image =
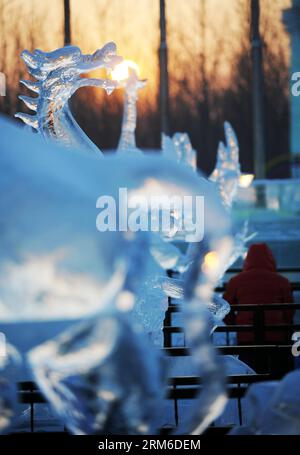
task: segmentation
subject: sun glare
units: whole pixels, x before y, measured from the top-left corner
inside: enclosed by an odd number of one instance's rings
[[[248,188],[251,184],[254,178],[254,174],[241,174],[240,178],[239,179],[239,186],[242,188]]]
[[[119,81],[126,80],[129,76],[129,69],[132,69],[136,72],[138,76],[140,75],[140,71],[139,67],[134,61],[130,60],[123,60],[120,64],[116,66],[114,70],[112,72],[112,79],[115,80]]]

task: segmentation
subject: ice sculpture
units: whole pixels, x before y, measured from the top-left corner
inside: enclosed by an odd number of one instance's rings
[[[239,147],[237,138],[233,129],[229,122],[224,122],[224,128],[226,141],[226,145],[222,142],[219,144],[216,167],[210,177],[210,181],[217,185],[223,203],[227,210],[231,209],[233,201],[235,197],[241,176],[239,160]],[[162,145],[163,155],[170,159],[175,160],[180,163],[188,165],[195,170],[195,153],[192,149],[187,134],[176,133],[172,139],[164,134],[162,138]],[[170,267],[173,271],[182,273],[186,271],[191,263],[192,251],[196,245],[190,245],[184,254],[178,249],[176,245],[164,245],[156,241],[153,250],[154,257],[162,262],[174,263]],[[227,269],[236,262],[239,257],[244,257],[247,250],[246,245],[257,234],[248,232],[248,222],[245,223],[241,230],[235,234],[234,241],[234,247],[231,255],[221,271],[220,272],[219,281],[221,281]],[[182,298],[183,292],[183,281],[172,278],[167,278],[162,281],[162,285],[167,295],[172,298]],[[224,305],[222,312],[219,306],[217,313],[225,315],[229,310],[228,305]],[[187,144],[184,148],[185,152],[177,145],[181,142]],[[173,234],[174,239],[179,238],[175,230]],[[215,308],[212,301],[209,308]],[[218,300],[217,295],[214,300]]]
[[[186,274],[192,266],[196,250],[202,247],[198,244],[193,244],[187,245],[180,250],[174,242],[182,240],[180,237],[180,232],[176,229],[176,225],[180,225],[181,219],[174,212],[174,223],[175,229],[170,233],[169,240],[174,241],[166,244],[161,240],[156,240],[152,247],[152,254],[161,265],[168,263],[171,270],[180,274]],[[162,153],[166,158],[170,159],[190,168],[195,172],[197,171],[196,162],[196,154],[191,145],[188,135],[185,133],[174,133],[173,139],[163,134],[162,137]],[[178,302],[183,299],[184,291],[184,277],[177,278],[171,277],[166,277],[161,279],[163,289],[168,297],[179,299]],[[219,316],[224,317],[229,311],[229,305],[224,300],[220,300],[216,294],[207,305],[210,311],[210,330],[212,331],[216,325]],[[222,276],[226,270],[224,266],[224,270],[220,271],[220,276]]]
[[[241,178],[241,175],[239,159],[239,146],[237,138],[233,128],[229,122],[224,122],[224,128],[226,145],[221,141],[218,147],[216,167],[209,178],[218,186],[221,197],[224,204],[227,209],[230,210],[234,201]],[[234,247],[226,265],[224,265],[224,270],[220,277],[220,281],[221,281],[226,270],[228,270],[236,261],[240,257],[244,257],[247,250],[246,244],[255,237],[256,233],[248,233],[248,222],[246,221],[240,231],[235,234],[234,239]]]
[[[229,122],[224,122],[224,129],[226,141],[226,145],[222,142],[219,143],[217,155],[217,163],[214,170],[210,176],[210,180],[217,184],[223,202],[226,208],[230,210],[238,189],[242,175],[240,170],[239,157],[239,144],[234,130]],[[224,268],[224,272],[220,277],[221,280],[226,270],[228,270],[236,261],[240,257],[244,257],[247,250],[246,244],[256,236],[256,233],[249,233],[249,228],[247,220],[240,231],[235,234],[234,241],[234,246],[231,257],[229,259],[227,264]],[[251,185],[252,179],[248,180]]]
[[[172,224],[170,231],[162,236],[159,235],[152,238],[151,252],[156,261],[161,267],[178,272],[184,272],[190,264],[190,262],[186,254],[181,251],[175,243],[184,241],[185,233],[180,227],[182,224],[182,218],[180,213],[174,209],[173,211]],[[188,135],[185,133],[175,133],[172,138],[162,133],[162,140],[161,145],[163,157],[171,160],[185,166],[191,170],[196,171],[196,153],[191,144]],[[168,279],[166,276],[162,281],[162,285],[167,282],[172,283],[172,278]]]
[[[224,129],[226,141],[226,145],[221,141],[218,148],[216,166],[209,178],[212,182],[216,183],[219,189],[220,195],[225,206],[230,208],[237,191],[241,175],[239,160],[239,147],[236,135],[232,127],[229,122],[224,122]],[[196,153],[193,149],[188,136],[186,133],[175,133],[172,138],[162,133],[162,152],[165,157],[176,161],[185,165],[189,166],[196,171]]]
[[[161,277],[164,273],[164,272],[153,259],[149,254],[148,257],[148,261],[144,255],[143,261],[144,275],[144,279],[140,281],[136,294],[136,299],[132,314],[132,315],[142,326],[144,331],[154,344],[160,349],[163,345],[163,328],[165,313],[168,307],[168,300],[166,295],[161,286]]]
[[[49,398],[56,412],[66,423],[70,431],[75,434],[153,434],[158,430],[155,426],[163,397],[162,380],[164,376],[161,361],[157,350],[151,349],[150,343],[142,332],[121,314],[107,313],[97,317],[72,329],[55,340],[38,347],[28,355],[35,374],[36,380],[44,394]]]
[[[210,301],[216,278],[231,250],[230,218],[220,201],[214,185],[186,168],[159,156],[108,157],[99,164],[97,156],[83,154],[57,147],[54,143],[47,144],[37,135],[29,134],[1,119],[0,128],[2,133],[1,154],[1,193],[6,197],[0,199],[0,210],[3,217],[0,260],[1,275],[4,269],[7,279],[0,288],[0,297],[5,313],[1,311],[0,316],[12,322],[24,319],[33,324],[38,324],[39,320],[64,319],[68,307],[68,318],[87,319],[79,329],[75,328],[43,347],[52,359],[46,366],[36,350],[30,357],[38,382],[43,390],[47,389],[46,397],[73,430],[85,433],[94,422],[98,430],[102,427],[92,419],[98,415],[100,422],[108,422],[111,411],[108,395],[101,401],[101,393],[107,391],[102,382],[112,370],[119,371],[120,357],[116,354],[109,357],[108,363],[97,365],[93,356],[94,342],[98,335],[97,327],[103,327],[108,310],[117,337],[111,339],[120,349],[124,346],[125,358],[131,357],[134,348],[139,355],[139,368],[146,368],[143,362],[149,357],[153,360],[147,364],[148,376],[155,379],[155,391],[148,383],[136,384],[136,369],[127,369],[126,384],[133,383],[150,398],[146,402],[134,400],[131,388],[123,390],[117,395],[125,398],[121,402],[117,400],[119,420],[114,420],[113,427],[117,433],[122,426],[123,416],[130,412],[128,432],[138,428],[141,433],[149,431],[142,426],[155,427],[155,416],[152,412],[151,401],[156,402],[163,389],[164,380],[158,381],[158,373],[161,369],[159,356],[153,344],[136,345],[139,341],[131,314],[142,278],[144,258],[150,253],[149,233],[128,232],[97,232],[95,226],[95,203],[100,194],[112,195],[117,201],[119,187],[126,187],[132,195],[165,195],[170,198],[176,194],[205,197],[204,241],[194,254],[189,274],[185,276],[184,312],[192,357],[196,369],[203,378],[202,392],[194,403],[189,418],[178,431],[185,434],[202,432],[221,411],[226,401],[224,375],[208,336],[209,332],[207,302]],[[36,273],[30,267],[20,283],[15,280],[16,267],[29,260],[40,260],[39,276],[43,278],[44,288],[37,287]],[[74,415],[74,411],[80,409],[88,413],[90,403],[88,392],[92,383],[93,391],[99,398],[86,423]],[[27,292],[27,301],[16,301],[15,293]],[[97,377],[88,377],[88,368],[99,373]],[[85,368],[85,358],[89,363],[86,370],[81,370],[76,360]],[[110,341],[103,337],[104,347],[108,349]],[[39,345],[41,340],[33,339],[32,347]],[[62,396],[71,396],[71,400],[62,400]],[[115,380],[116,390],[121,384]],[[72,364],[73,353],[77,363]],[[63,392],[57,397],[58,390]]]
[[[127,66],[127,72],[125,75],[125,80],[122,72],[121,76],[120,85],[125,88],[123,115],[121,130],[121,134],[117,150],[117,153],[135,153],[140,151],[136,146],[135,135],[137,116],[137,107],[138,91],[145,86],[147,81],[139,79],[136,69]],[[112,74],[112,78],[118,78],[118,66]],[[126,60],[119,65],[126,65]]]
[[[240,231],[235,234],[234,237],[234,247],[225,270],[228,270],[237,260],[240,256],[243,260],[245,257],[248,249],[247,244],[258,234],[255,232],[249,232],[249,225],[248,220],[246,220],[243,225]],[[222,277],[220,277],[221,281]]]
[[[242,427],[237,427],[230,432],[235,435],[300,435],[300,371],[295,371],[288,374],[279,382],[274,381],[272,382],[258,383],[250,386],[245,398],[248,408],[248,414],[247,421]]]
[[[205,340],[210,335],[214,317],[207,307],[207,303],[211,301],[213,296],[213,289],[210,284],[215,283],[223,263],[231,252],[232,244],[231,237],[225,235],[217,239],[216,237],[212,244],[204,241],[195,249],[192,263],[185,275],[184,296],[184,301],[183,310],[185,317],[185,329],[187,346],[189,346],[194,355],[192,359],[193,363],[198,371],[197,375],[201,377],[204,385],[206,389],[206,393],[201,394],[193,407],[192,412],[185,416],[183,421],[180,426],[179,431],[182,434],[201,434],[206,427],[207,424],[212,422],[220,413],[220,409],[223,409],[226,403],[226,394],[221,392],[222,388],[221,383],[225,381],[225,377],[221,378],[216,357],[217,354]],[[206,362],[202,361],[208,352],[210,352]],[[218,385],[216,389],[211,381]],[[213,222],[213,216],[210,221]]]
[[[75,147],[95,151],[99,151],[92,141],[85,134],[76,122],[70,111],[69,100],[74,93],[81,87],[92,86],[103,88],[110,94],[118,85],[110,79],[103,79],[81,78],[80,75],[99,68],[113,69],[122,59],[116,55],[116,45],[110,42],[93,54],[84,55],[77,46],[67,46],[48,53],[37,49],[32,53],[26,50],[22,52],[21,56],[27,67],[29,74],[34,77],[36,81],[26,80],[21,81],[27,88],[39,96],[32,98],[21,94],[20,98],[30,110],[35,111],[35,116],[23,113],[17,113],[16,117],[20,118],[26,124],[38,131],[46,139],[55,139],[69,147]]]
[[[213,174],[215,178],[211,179],[215,185],[217,181],[217,187],[225,206],[229,208],[236,191],[235,183],[237,185],[239,177],[238,144],[232,127],[225,121],[225,132],[228,148],[222,147],[227,150],[225,156],[219,154],[218,163]],[[178,274],[186,273],[191,266],[193,261],[194,253],[199,247],[199,245],[190,244],[180,250],[174,242],[166,244],[161,241],[156,240],[152,248],[152,255],[162,264],[169,263],[169,269]],[[162,149],[163,155],[167,158],[189,167],[196,172],[196,153],[192,148],[188,135],[185,133],[177,133],[171,138],[162,134]],[[185,282],[183,278],[166,277],[164,280],[162,277],[162,287],[168,296],[175,299],[182,299],[184,291],[183,283]],[[223,318],[229,311],[229,304],[215,295],[211,302],[207,305],[214,317],[211,321],[211,331],[215,327],[216,321]],[[232,256],[220,271],[219,279],[222,278],[229,264],[232,265]],[[178,233],[175,228],[170,236],[170,240],[183,240],[178,237]],[[237,253],[241,248],[233,248],[232,255],[235,255],[234,260],[238,257]],[[180,225],[180,219],[177,221],[175,215],[175,221]],[[231,184],[227,183],[229,178]]]
[[[16,374],[18,370],[20,362],[20,357],[14,348],[7,342],[5,348],[5,353],[1,351],[0,358],[0,434],[7,432],[13,423],[17,406],[17,385],[15,382]]]
[[[133,320],[119,313],[137,310],[145,316],[153,297],[154,277],[145,277],[142,287],[137,282],[137,276],[147,255],[151,252],[159,264],[168,269],[172,261],[179,271],[184,272],[182,283],[182,297],[189,345],[191,349],[196,372],[203,377],[204,391],[195,402],[191,416],[178,431],[184,433],[201,433],[220,412],[226,400],[224,392],[224,376],[209,341],[209,336],[217,318],[222,318],[228,309],[225,302],[212,295],[212,289],[228,261],[231,245],[227,215],[223,214],[213,184],[195,174],[184,176],[184,170],[177,171],[174,167],[172,177],[165,174],[164,160],[159,159],[156,163],[142,160],[139,165],[120,161],[115,164],[108,160],[105,167],[114,177],[113,185],[132,182],[132,190],[148,195],[157,192],[157,183],[164,195],[168,192],[172,195],[185,188],[195,195],[204,194],[208,205],[205,216],[205,241],[188,249],[188,254],[183,256],[172,242],[180,237],[180,221],[175,210],[173,227],[167,234],[151,236],[140,249],[136,235],[131,242],[116,233],[101,243],[103,263],[107,262],[106,276],[113,277],[99,294],[98,308],[94,305],[98,287],[90,273],[84,278],[73,300],[64,291],[63,296],[70,304],[71,318],[84,317],[94,313],[94,319],[77,329],[73,329],[52,342],[38,348],[29,355],[38,382],[59,415],[73,432],[83,434],[110,430],[117,433],[121,431],[143,434],[154,431],[156,419],[154,410],[161,397],[163,383],[159,380],[160,360],[145,343],[137,357],[136,370],[132,368],[126,382],[128,388],[124,391],[118,381],[113,382],[113,392],[95,402],[93,407],[86,397],[99,395],[112,372],[119,371],[121,349],[133,351],[138,341]],[[137,90],[144,84],[133,71],[127,81],[122,131],[118,151],[136,155],[135,135]],[[177,133],[172,139],[163,138],[163,155],[196,171],[196,155],[186,134]],[[111,339],[116,355],[108,356],[103,363],[93,355],[97,329],[106,327],[108,319],[106,311],[108,306],[112,312],[110,318],[116,328],[117,337]],[[68,269],[70,258],[57,249],[43,257],[51,263],[52,277],[57,278],[57,267],[62,267],[60,286],[66,288],[76,281],[74,272],[78,272],[78,263],[70,276]],[[55,137],[72,146],[87,145],[86,137],[81,144],[78,137],[83,138],[79,128],[75,128],[73,120],[71,127],[64,121],[56,124]],[[235,189],[232,174],[223,172],[222,165],[217,177],[221,195],[225,194],[227,206]],[[47,288],[46,294],[36,290],[32,297],[43,295],[43,302],[51,303],[51,315],[55,314],[53,304],[58,298],[51,298],[51,291]],[[74,365],[81,365],[82,353],[91,352],[90,363],[84,373]],[[147,371],[148,376],[154,378],[154,388],[142,377],[138,383],[135,371]],[[47,73],[49,60],[39,69],[52,88],[52,74]],[[25,54],[25,59],[32,72],[37,59]],[[97,262],[95,248],[89,261],[95,261],[90,271],[97,276],[94,269]],[[94,82],[109,90],[117,85],[105,80],[102,84]],[[138,391],[146,397],[143,407],[135,403],[140,398]],[[52,102],[61,98],[61,93],[51,92]],[[86,301],[85,295],[90,296],[90,300],[83,310],[79,300]],[[128,416],[128,427],[121,426],[123,415]],[[128,170],[124,181],[124,173],[116,172],[116,166]],[[152,358],[152,364],[145,365],[142,360],[148,356]],[[232,132],[228,130],[228,141],[233,150]],[[61,117],[60,111],[52,110],[54,120]],[[26,317],[32,317],[33,310],[28,304]],[[48,134],[51,129],[47,124],[40,132]],[[106,180],[102,174],[103,188],[109,193]],[[65,97],[65,104],[74,91],[74,86]],[[89,236],[90,252],[93,248],[93,236]],[[122,335],[123,331],[128,333],[128,346]],[[64,94],[66,86],[60,83],[59,88]],[[81,293],[83,281],[88,286]],[[45,362],[45,352],[52,363]],[[76,85],[82,83],[78,73]],[[141,294],[145,295],[144,301],[138,300]],[[32,107],[33,103],[26,99],[28,105]],[[216,226],[216,218],[220,222],[221,226]],[[119,417],[113,418],[116,409]],[[83,208],[78,213],[82,219]],[[143,251],[143,261],[138,258]],[[76,220],[82,228],[82,220]],[[72,48],[67,48],[73,56]],[[90,374],[95,381],[90,382]],[[71,398],[69,404],[65,397]],[[68,121],[71,114],[68,109]],[[90,85],[90,78],[85,85]],[[232,154],[233,161],[237,155]]]
[[[117,84],[112,80],[80,79],[80,73],[103,66],[109,69],[113,68],[121,59],[115,55],[116,47],[113,43],[109,43],[91,56],[84,56],[78,47],[70,46],[48,53],[37,50],[32,54],[27,51],[22,52],[22,56],[30,72],[38,81],[24,81],[29,88],[39,93],[38,98],[21,97],[28,107],[37,110],[37,116],[31,116],[18,113],[17,116],[23,119],[28,124],[35,127],[46,137],[53,137],[68,145],[86,147],[90,149],[97,149],[76,123],[68,107],[68,99],[78,88],[84,85],[94,85],[102,87],[109,91],[113,90]],[[137,91],[145,85],[145,81],[139,79],[135,70],[130,68],[129,77],[125,78],[122,83],[125,87],[125,101],[121,137],[117,151],[138,152],[135,143],[136,111]],[[177,133],[171,139],[163,135],[162,144],[163,154],[189,166],[196,170],[196,154],[191,145],[187,134]],[[172,254],[178,257],[175,270],[184,270],[188,267],[185,256],[181,254],[176,246],[170,244],[168,249],[161,240],[153,239],[152,251],[157,260],[172,248]],[[177,233],[176,224],[180,223],[174,212],[174,230],[167,235],[172,238]],[[229,146],[234,135],[227,124]],[[236,155],[232,152],[230,157],[235,159]]]
[[[234,131],[229,122],[224,122],[224,129],[226,141],[226,145],[222,142],[219,143],[217,155],[217,163],[215,168],[209,179],[218,185],[221,197],[226,207],[231,208],[233,200],[236,194],[241,174],[239,160],[239,150],[238,141]]]
[[[196,151],[192,147],[189,137],[187,133],[175,133],[172,138],[171,138],[163,133],[162,136],[162,152],[165,157],[176,161],[190,167],[195,171],[197,166],[196,161]]]
[[[229,122],[224,122],[224,129],[226,141],[226,145],[221,141],[218,148],[216,166],[209,178],[218,185],[221,197],[226,207],[230,208],[235,197],[241,176],[239,157],[239,147],[236,135],[232,127]],[[164,156],[168,158],[189,166],[196,171],[196,153],[191,144],[187,133],[175,133],[172,138],[162,133],[162,151]]]

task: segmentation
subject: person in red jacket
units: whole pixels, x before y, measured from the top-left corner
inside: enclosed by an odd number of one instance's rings
[[[265,243],[259,243],[250,245],[243,267],[243,271],[231,279],[228,283],[224,295],[224,299],[231,305],[281,303],[293,303],[293,298],[291,286],[288,280],[276,272],[276,263],[271,250]],[[287,324],[291,324],[293,319],[293,311],[289,310],[269,310],[265,312],[265,325]],[[270,344],[287,343],[287,331],[266,331],[263,343]],[[236,317],[236,324],[253,324],[253,312],[239,311]],[[247,332],[240,332],[238,335],[238,344],[251,344],[254,340],[253,333]],[[232,310],[226,320],[227,323],[232,323],[233,319]]]
[[[246,304],[293,303],[293,298],[291,286],[288,280],[284,277],[277,273],[275,260],[271,250],[264,242],[257,244],[252,244],[249,249],[244,264],[243,271],[231,279],[228,283],[223,297],[232,307],[231,311],[225,320],[228,325],[234,323],[244,325],[253,324],[253,311],[238,311],[235,318],[233,313],[235,304],[241,305]],[[264,312],[266,325],[291,324],[293,320],[294,311],[288,310],[269,310]],[[265,331],[263,344],[290,344],[288,331],[279,330],[277,331]],[[284,374],[292,368],[291,360],[285,353],[276,355],[275,363],[273,359],[274,368],[279,375]],[[253,332],[239,332],[237,336],[238,345],[247,345],[255,343]],[[255,369],[262,369],[255,355],[245,354],[239,357]]]

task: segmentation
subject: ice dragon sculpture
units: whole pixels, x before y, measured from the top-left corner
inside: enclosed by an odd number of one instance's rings
[[[36,111],[35,116],[19,112],[15,115],[28,125],[36,130],[46,139],[55,139],[67,146],[100,152],[94,144],[81,129],[75,120],[70,110],[69,99],[80,87],[93,86],[103,88],[110,94],[117,86],[117,82],[110,79],[81,78],[80,75],[99,68],[113,69],[122,59],[116,55],[116,45],[110,42],[93,54],[84,55],[77,46],[67,46],[48,53],[37,49],[32,53],[26,50],[22,52],[21,56],[27,67],[29,74],[34,77],[36,81],[26,80],[20,80],[32,92],[39,94],[36,98],[21,95],[20,98],[30,110]]]

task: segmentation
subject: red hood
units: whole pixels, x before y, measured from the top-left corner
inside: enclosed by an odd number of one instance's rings
[[[265,243],[260,243],[258,244],[252,244],[249,249],[246,258],[244,262],[243,270],[246,271],[253,269],[263,269],[268,270],[274,272],[276,271],[276,263],[271,250]]]

